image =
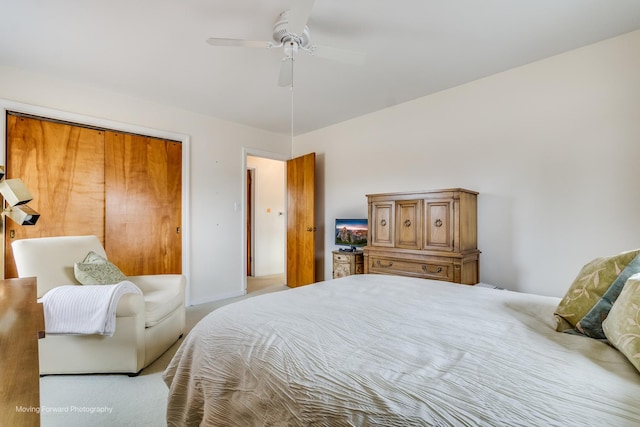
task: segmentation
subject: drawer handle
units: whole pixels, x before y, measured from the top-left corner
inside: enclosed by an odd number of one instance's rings
[[[443,224],[443,222],[439,219],[437,219],[434,223],[435,227],[441,227]]]
[[[388,268],[392,266],[393,264],[394,263],[390,261],[388,264],[389,265],[383,265],[380,260],[377,260],[376,263],[378,267],[384,268]]]
[[[443,269],[442,268],[441,266],[438,266],[435,271],[429,272],[428,270],[428,266],[426,265],[422,265],[422,268],[425,273],[436,274],[441,273]]]
[[[411,225],[411,221],[408,219],[404,221],[404,226],[406,227],[410,227]]]
[[[387,225],[387,221],[384,219],[383,218],[380,222],[381,226],[385,226]]]

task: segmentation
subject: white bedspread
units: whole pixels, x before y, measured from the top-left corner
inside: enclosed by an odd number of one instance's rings
[[[117,284],[109,285],[69,285],[59,286],[48,291],[39,301],[43,303],[43,307],[45,322],[45,333],[50,334],[97,334],[111,336],[115,333],[116,317],[116,310],[118,302],[124,294],[131,293],[142,294],[141,290],[130,281],[124,281]]]
[[[220,308],[206,317],[190,332],[163,375],[169,390],[167,415],[168,425],[258,426],[640,426],[640,375],[618,350],[592,339],[555,332],[553,312],[560,299],[449,283],[379,275],[357,275],[248,299]]]

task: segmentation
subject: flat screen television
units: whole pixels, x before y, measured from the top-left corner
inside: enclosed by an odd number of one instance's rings
[[[359,247],[363,247],[367,245],[368,233],[368,221],[366,218],[362,219],[348,219],[338,218],[335,222],[335,231],[334,229],[335,243],[338,246],[347,246],[350,248],[343,250],[355,251]]]

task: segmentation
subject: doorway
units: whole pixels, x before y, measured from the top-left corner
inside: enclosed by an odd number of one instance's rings
[[[246,201],[245,205],[246,225],[246,293],[253,292],[261,289],[265,286],[271,286],[277,284],[284,284],[284,275],[286,264],[286,181],[285,177],[286,165],[285,161],[251,154],[246,154]]]

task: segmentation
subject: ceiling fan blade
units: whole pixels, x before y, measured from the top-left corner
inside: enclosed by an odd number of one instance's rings
[[[293,65],[294,61],[292,57],[287,57],[282,60],[279,74],[278,85],[282,87],[291,86],[293,82]]]
[[[366,54],[363,52],[344,49],[326,46],[312,46],[309,50],[312,55],[353,65],[363,65],[366,61]]]
[[[296,35],[302,35],[314,4],[314,0],[292,0],[292,4],[288,20],[287,29],[288,32]]]
[[[210,38],[206,40],[208,44],[215,46],[225,46],[238,47],[261,48],[268,48],[272,47],[272,42],[264,41],[257,41],[237,39],[221,38]]]

